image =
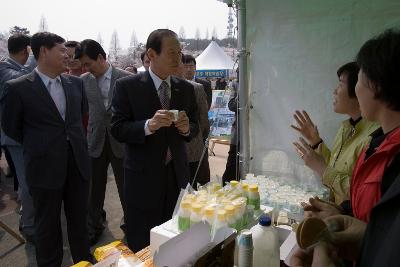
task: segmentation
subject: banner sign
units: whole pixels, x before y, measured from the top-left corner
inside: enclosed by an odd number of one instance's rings
[[[201,78],[216,78],[225,77],[225,78],[229,77],[229,71],[227,70],[196,70],[196,77]]]

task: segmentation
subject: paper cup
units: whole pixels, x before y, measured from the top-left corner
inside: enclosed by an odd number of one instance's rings
[[[169,110],[174,116],[174,120],[172,121],[177,121],[178,120],[178,116],[179,112],[178,110]]]

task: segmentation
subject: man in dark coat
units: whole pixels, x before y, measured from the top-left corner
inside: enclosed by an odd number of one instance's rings
[[[148,71],[120,79],[116,83],[115,94],[111,104],[113,112],[111,134],[119,141],[125,144],[124,166],[125,170],[124,185],[128,227],[127,236],[128,246],[135,252],[149,245],[151,228],[161,224],[171,218],[180,190],[188,185],[189,171],[185,143],[198,133],[198,118],[193,86],[185,80],[171,76],[177,70],[181,56],[181,48],[176,34],[170,30],[163,29],[153,31],[148,38],[146,46],[147,54],[150,59],[150,67]],[[179,114],[177,119],[170,110],[179,110]]]

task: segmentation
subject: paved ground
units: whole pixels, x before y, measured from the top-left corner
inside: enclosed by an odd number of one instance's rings
[[[17,240],[0,228],[0,267],[18,267],[23,266],[32,267],[36,267],[34,247],[31,244],[19,245]],[[121,208],[113,175],[110,175],[108,181],[105,204],[105,209],[107,213],[107,227],[104,232],[96,247],[118,239],[123,239],[123,233],[120,229],[119,226],[122,215]],[[18,233],[19,215],[17,214],[18,206],[16,199],[16,194],[13,190],[13,185],[12,178],[5,178],[2,172],[0,187],[0,221],[6,224]],[[212,180],[217,176],[221,177],[224,171],[229,146],[216,144],[214,150],[215,156],[209,156],[211,173]],[[62,218],[62,222],[64,237],[64,251],[63,266],[72,266],[66,234],[66,227],[65,218]],[[4,168],[6,164],[3,158],[0,162],[0,167]]]

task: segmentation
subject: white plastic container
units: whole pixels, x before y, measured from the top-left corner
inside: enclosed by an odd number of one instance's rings
[[[271,224],[271,218],[266,215],[262,215],[259,220],[259,224],[258,224],[251,228],[254,249],[253,252],[253,267],[280,267],[280,252],[279,239],[277,231]]]

